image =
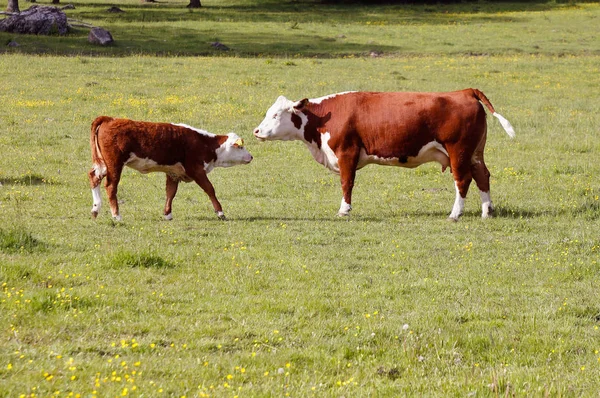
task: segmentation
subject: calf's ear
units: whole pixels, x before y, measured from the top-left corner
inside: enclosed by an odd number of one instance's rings
[[[296,102],[293,106],[294,111],[301,111],[305,106],[308,102],[308,98],[305,98],[301,100]]]

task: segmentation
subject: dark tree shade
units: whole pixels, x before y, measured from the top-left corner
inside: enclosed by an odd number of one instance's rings
[[[187,8],[200,8],[202,5],[200,0],[190,0],[190,2],[187,6]]]

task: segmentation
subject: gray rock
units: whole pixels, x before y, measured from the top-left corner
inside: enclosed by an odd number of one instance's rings
[[[114,42],[112,35],[106,30],[102,28],[92,28],[88,36],[88,42],[104,46],[108,45]]]
[[[67,34],[70,28],[67,22],[67,18],[64,12],[60,9],[56,7],[42,6],[34,5],[27,10],[0,21],[0,31],[24,34],[49,35],[55,33],[62,35]]]

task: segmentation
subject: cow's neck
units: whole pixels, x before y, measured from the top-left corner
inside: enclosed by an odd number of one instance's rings
[[[334,172],[339,173],[337,158],[332,150],[327,143],[330,136],[329,132],[325,131],[325,122],[329,119],[329,115],[324,116],[320,116],[306,109],[302,111],[305,117],[301,118],[304,122],[302,128],[303,136],[302,140],[304,141],[315,160],[329,169]]]

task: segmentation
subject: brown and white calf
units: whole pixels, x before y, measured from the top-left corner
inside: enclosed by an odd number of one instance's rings
[[[93,198],[92,217],[96,217],[101,207],[100,182],[106,176],[105,184],[113,218],[119,221],[121,220],[117,198],[117,190],[123,168],[127,166],[144,173],[155,172],[166,172],[166,203],[164,209],[164,215],[167,220],[172,219],[172,202],[176,194],[180,181],[188,182],[195,181],[208,195],[219,218],[225,218],[221,205],[216,197],[214,187],[206,176],[214,167],[227,167],[249,163],[253,158],[243,146],[243,140],[235,134],[217,135],[182,124],[156,123],[113,118],[106,116],[101,116],[92,121],[90,143],[93,165],[88,174],[91,185]]]
[[[338,214],[344,216],[349,214],[356,170],[370,164],[388,165],[412,168],[431,161],[441,163],[443,172],[449,165],[455,181],[456,199],[449,218],[457,221],[464,209],[464,201],[470,184],[473,178],[479,189],[482,202],[482,217],[488,217],[493,211],[490,195],[489,180],[490,174],[484,162],[484,149],[487,131],[486,116],[482,103],[498,118],[508,135],[513,138],[515,134],[509,122],[495,111],[490,102],[482,92],[476,89],[466,89],[461,91],[441,93],[393,92],[350,92],[335,94],[315,99],[303,99],[295,102],[280,96],[268,110],[264,119],[254,131],[254,136],[260,140],[301,140],[306,144],[315,160],[334,172],[340,174],[343,196]]]

